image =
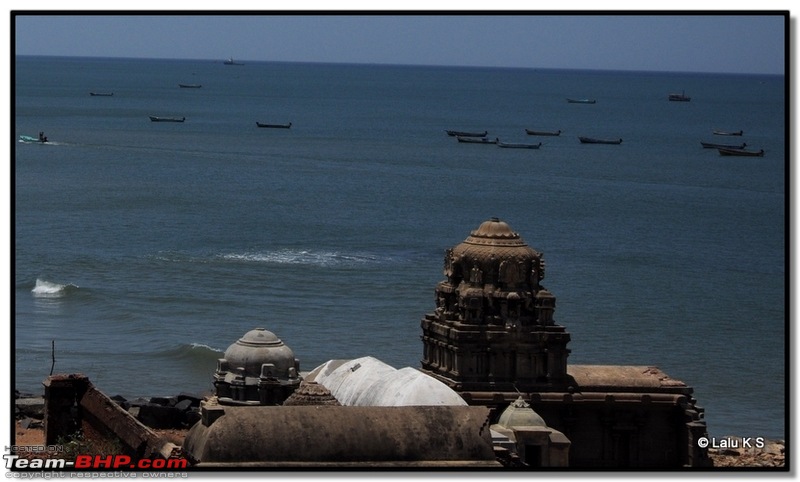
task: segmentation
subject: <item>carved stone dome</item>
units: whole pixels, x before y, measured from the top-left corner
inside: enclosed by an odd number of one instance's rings
[[[274,365],[272,376],[279,378],[295,377],[295,359],[293,351],[287,346],[273,333],[263,328],[257,328],[248,332],[226,349],[224,357],[229,367],[233,369],[244,367],[244,377],[260,377],[262,373],[262,367],[265,363]],[[289,376],[291,371],[293,376]]]
[[[492,218],[484,222],[461,243],[452,249],[449,259],[450,266],[446,266],[445,273],[451,281],[457,283],[463,279],[476,285],[491,284],[532,284],[536,286],[543,277],[543,268],[542,255],[531,247],[505,222],[497,218]]]
[[[463,242],[467,244],[480,245],[507,246],[525,246],[526,244],[522,240],[518,233],[512,231],[509,225],[495,217],[482,223],[477,229],[471,232],[469,237]]]

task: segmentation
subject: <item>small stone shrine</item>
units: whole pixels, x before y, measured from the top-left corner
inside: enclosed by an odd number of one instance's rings
[[[224,358],[218,359],[217,368],[212,379],[220,405],[281,405],[299,386],[302,380],[299,374],[299,362],[295,357],[293,351],[287,346],[273,333],[263,328],[257,328],[248,332],[225,350]]]

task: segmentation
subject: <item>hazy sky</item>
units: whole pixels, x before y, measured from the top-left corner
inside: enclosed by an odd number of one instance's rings
[[[548,15],[544,13],[508,16],[494,13],[441,15],[426,14],[404,15],[283,15],[278,12],[267,14],[208,16],[188,12],[178,16],[99,16],[93,15],[15,16],[14,46],[17,55],[45,55],[209,59],[218,60],[231,57],[245,61],[285,61],[557,68],[782,74],[785,69],[785,44],[784,17],[779,15],[729,14],[723,12],[713,16],[682,13],[668,14]]]

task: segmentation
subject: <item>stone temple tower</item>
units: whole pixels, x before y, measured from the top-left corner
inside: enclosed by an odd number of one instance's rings
[[[569,335],[563,327],[554,322],[555,297],[540,284],[545,274],[543,255],[529,246],[508,224],[496,218],[484,222],[460,244],[446,251],[444,262],[445,279],[436,285],[436,312],[425,315],[421,323],[423,346],[422,370],[447,384],[457,391],[497,392],[532,391],[563,389],[567,384],[567,364]]]

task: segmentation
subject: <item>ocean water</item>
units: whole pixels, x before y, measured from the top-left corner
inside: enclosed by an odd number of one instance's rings
[[[443,255],[489,217],[500,217],[546,258],[545,285],[557,298],[555,319],[572,334],[570,363],[654,365],[693,386],[712,435],[785,437],[787,352],[786,247],[787,127],[785,77],[765,76],[275,63],[226,66],[220,61],[98,59],[17,57],[15,65],[14,138],[44,131],[51,142],[14,144],[14,280],[12,385],[21,391],[38,392],[49,371],[85,373],[104,393],[134,396],[210,391],[217,358],[244,333],[259,326],[272,331],[291,347],[305,372],[330,359],[371,355],[397,367],[418,367],[422,352],[420,319],[434,308],[434,287],[442,278]],[[507,142],[543,142],[539,151],[460,143],[444,130],[482,130]],[[740,143],[765,151],[765,157],[723,157],[699,141]],[[623,138],[622,145],[581,145],[577,136]],[[562,130],[561,136],[532,138],[523,129]],[[150,123],[149,115],[187,117],[184,123]],[[255,122],[292,123],[292,129],[258,129]],[[667,93],[686,91],[692,102],[668,102]],[[714,136],[713,129],[744,130],[743,137]],[[591,97],[595,105],[568,104],[566,97]],[[200,89],[179,88],[178,83],[202,84]],[[90,97],[90,91],[115,93],[109,97]]]

